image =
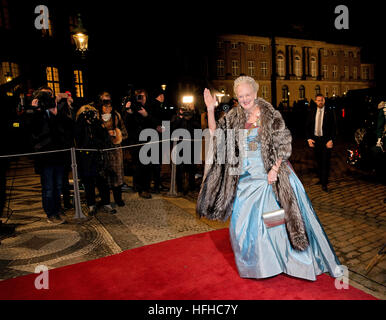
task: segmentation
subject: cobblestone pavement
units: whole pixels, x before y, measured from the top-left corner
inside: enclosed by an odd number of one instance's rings
[[[125,207],[117,207],[118,214],[112,215],[100,212],[96,217],[79,221],[73,219],[74,210],[67,211],[67,224],[54,226],[47,223],[41,207],[41,197],[39,179],[33,172],[30,160],[24,158],[11,166],[7,183],[11,189],[10,206],[13,214],[4,214],[1,220],[6,224],[1,234],[0,255],[0,279],[6,279],[34,272],[36,266],[43,264],[50,268],[54,268],[89,260],[117,253],[128,249],[196,233],[227,227],[228,223],[215,222],[196,218],[195,207],[197,192],[193,192],[183,197],[167,197],[166,194],[156,195],[150,200],[140,199],[136,193],[125,192],[123,196],[126,203]],[[315,184],[316,180],[313,165],[312,152],[301,142],[295,141],[293,145],[293,155],[290,160],[296,172],[303,184],[318,216],[342,264],[348,266],[350,284],[381,299],[386,299],[386,262],[384,258],[367,274],[365,268],[386,241],[385,232],[385,196],[386,186],[376,182],[356,170],[349,167],[345,162],[345,145],[339,141],[333,152],[331,175],[328,193],[323,192],[320,186]],[[170,174],[168,168],[163,167],[163,175],[166,182]],[[4,232],[14,227],[15,231],[8,234]],[[87,216],[87,209],[83,203],[83,211]]]

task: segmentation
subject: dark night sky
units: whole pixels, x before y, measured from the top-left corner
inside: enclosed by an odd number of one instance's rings
[[[337,1],[310,1],[302,3],[298,1],[269,1],[264,6],[261,1],[234,1],[230,3],[203,1],[154,2],[142,1],[109,1],[88,3],[81,0],[74,3],[84,11],[84,22],[90,33],[89,45],[90,49],[91,66],[98,71],[101,87],[111,85],[111,79],[119,78],[121,82],[146,82],[150,79],[157,83],[175,76],[177,62],[185,56],[196,59],[205,53],[217,33],[234,33],[269,36],[272,32],[279,36],[289,36],[364,46],[362,61],[380,63],[377,67],[378,72],[385,70],[384,53],[379,49],[382,44],[383,20],[379,2]],[[335,17],[334,8],[340,4],[346,5],[349,10],[349,30],[337,30],[334,26]]]

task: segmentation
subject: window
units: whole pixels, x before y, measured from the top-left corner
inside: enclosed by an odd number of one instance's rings
[[[261,68],[261,72],[262,76],[266,77],[268,74],[268,66],[266,61],[262,61],[260,64]]]
[[[304,100],[305,98],[305,89],[304,85],[301,85],[299,88],[299,98],[300,100]]]
[[[358,57],[358,52],[356,51],[353,52],[353,57],[356,58]]]
[[[321,89],[319,85],[316,85],[315,88],[315,95],[320,94],[321,93]]]
[[[344,67],[344,79],[347,80],[349,79],[349,68],[346,64]]]
[[[299,56],[296,56],[295,59],[295,64],[294,68],[295,74],[298,78],[299,77],[301,76],[301,60]]]
[[[310,63],[311,75],[312,77],[316,77],[317,75],[317,70],[316,59],[315,57],[311,57]]]
[[[328,56],[328,50],[324,48],[323,50],[322,48],[323,52],[323,56]]]
[[[223,41],[217,41],[217,47],[218,49],[222,49],[223,47]]]
[[[4,27],[6,29],[10,29],[10,23],[9,16],[8,5],[6,0],[2,0],[0,6],[0,28]]]
[[[268,97],[268,87],[266,85],[262,85],[261,88],[261,97],[265,99],[269,98]]]
[[[323,77],[324,79],[328,79],[328,65],[323,65],[322,68]]]
[[[42,33],[43,36],[47,36],[52,37],[53,33],[52,23],[51,16],[51,14],[48,19],[48,29],[41,29]],[[41,13],[42,15],[42,10]]]
[[[282,100],[284,101],[288,101],[289,99],[289,92],[287,84],[286,86],[285,84],[282,88]]]
[[[19,70],[19,65],[15,63],[11,62],[2,62],[1,64],[0,83],[4,83],[9,81],[19,76],[20,75]]]
[[[224,76],[224,60],[217,60],[217,76]]]
[[[347,86],[346,85],[344,94],[347,94],[348,90],[349,92],[349,87]]]
[[[231,45],[231,49],[237,49],[237,43],[236,42],[232,42]]]
[[[284,59],[283,55],[278,55],[277,58],[277,72],[279,76],[285,76]]]
[[[333,56],[337,56],[337,52],[334,50],[332,50],[332,54]]]
[[[338,89],[338,87],[334,86],[333,85],[332,92],[333,97],[337,96],[339,94]]]
[[[248,48],[247,46],[248,50],[249,51],[254,51],[254,44],[248,43]]]
[[[50,66],[48,67],[46,67],[46,71],[47,85],[53,90],[54,94],[55,95],[60,92],[60,87],[58,70],[57,68]]]
[[[82,70],[74,70],[74,81],[76,92],[76,96],[80,98],[83,98],[84,96],[83,79],[83,75]]]
[[[337,69],[338,71],[337,65],[333,65],[332,76],[335,80],[337,77]]]
[[[232,75],[234,76],[238,76],[240,72],[239,69],[239,60],[232,60]]]
[[[367,66],[363,66],[362,69],[362,80],[369,80],[369,67]]]
[[[358,79],[358,69],[355,65],[353,68],[353,79],[356,80]]]
[[[328,97],[329,93],[329,89],[326,85],[325,90],[325,97]]]
[[[266,50],[267,46],[265,45],[260,45],[260,51],[262,52],[266,52]]]
[[[255,76],[255,61],[251,60],[249,60],[248,63],[248,75],[252,77]]]
[[[344,57],[348,57],[348,51],[344,51]]]

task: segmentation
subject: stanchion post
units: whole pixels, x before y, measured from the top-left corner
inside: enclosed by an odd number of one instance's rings
[[[168,193],[167,192],[167,196],[172,197],[176,197],[178,196],[176,188],[176,166],[175,161],[176,157],[174,156],[176,152],[176,146],[177,140],[173,140],[173,145],[171,155],[171,178],[170,189]]]
[[[86,216],[83,214],[80,201],[79,184],[77,169],[76,156],[75,147],[71,148],[71,161],[73,181],[74,189],[74,200],[75,214],[74,219],[86,219]]]

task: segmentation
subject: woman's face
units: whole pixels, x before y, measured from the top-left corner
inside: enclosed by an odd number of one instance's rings
[[[110,105],[104,105],[103,104],[102,109],[103,114],[110,113],[111,113],[112,109],[112,106]]]
[[[246,110],[251,110],[255,104],[254,101],[257,97],[257,92],[255,92],[253,88],[250,84],[246,83],[241,83],[237,88],[236,92],[238,101],[241,106]]]

